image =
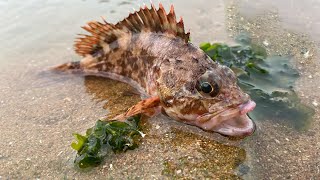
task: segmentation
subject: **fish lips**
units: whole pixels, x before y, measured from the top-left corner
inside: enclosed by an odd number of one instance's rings
[[[196,125],[204,129],[209,131],[213,131],[219,133],[223,135],[232,136],[248,136],[254,133],[256,126],[254,122],[248,117],[247,113],[251,111],[255,108],[256,104],[254,101],[250,100],[247,102],[239,105],[235,108],[231,108],[221,112],[220,113],[215,115],[209,114],[203,115],[198,117],[196,121]]]
[[[243,115],[241,116],[235,117],[225,121],[220,125],[219,125],[212,129],[214,131],[223,135],[232,136],[236,136],[243,137],[252,135],[255,131],[256,127],[255,123],[247,116],[249,115]],[[240,127],[235,126],[234,123],[234,122],[238,122],[236,121],[242,121],[242,124],[245,123],[245,125]]]

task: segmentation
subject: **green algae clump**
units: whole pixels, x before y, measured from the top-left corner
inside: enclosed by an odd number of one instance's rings
[[[140,118],[139,116],[129,117],[126,122],[114,121],[104,121],[98,120],[95,125],[95,126],[87,130],[85,135],[81,135],[76,133],[74,135],[77,141],[72,143],[71,147],[78,152],[74,162],[76,166],[82,169],[85,168],[98,166],[102,162],[104,158],[112,153],[123,152],[134,149],[138,146],[137,142],[142,135],[143,134],[139,131],[139,127],[138,125]]]
[[[257,104],[256,108],[248,115],[255,120],[283,120],[298,130],[302,130],[307,129],[312,117],[315,114],[314,109],[301,103],[301,101],[297,95],[293,88],[294,84],[299,77],[299,72],[290,65],[291,56],[267,56],[266,50],[262,47],[251,43],[251,39],[245,35],[240,35],[236,40],[241,45],[233,46],[229,46],[225,44],[215,43],[214,44],[206,43],[201,44],[200,48],[206,52],[213,60],[229,67],[235,72],[238,78],[238,83],[242,90],[249,94]]]

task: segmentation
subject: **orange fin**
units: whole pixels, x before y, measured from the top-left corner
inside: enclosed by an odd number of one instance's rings
[[[144,114],[150,116],[151,116],[157,113],[159,109],[160,101],[160,99],[157,95],[156,97],[152,97],[141,101],[127,110],[126,113],[121,114],[112,119],[115,120],[124,120],[132,116],[139,114]]]
[[[172,5],[169,13],[167,15],[164,8],[160,2],[158,11],[152,3],[151,8],[149,8],[146,6],[140,8],[140,10],[130,14],[128,17],[114,25],[110,23],[103,19],[103,22],[92,21],[82,28],[89,32],[91,35],[80,34],[75,43],[75,49],[76,53],[84,57],[87,55],[95,56],[106,50],[110,50],[109,46],[120,38],[127,35],[136,33],[140,33],[143,31],[148,31],[157,33],[170,34],[174,36],[182,38],[186,42],[190,41],[189,40],[190,33],[185,33],[184,24],[182,17],[179,22],[176,21],[176,17],[173,5]]]

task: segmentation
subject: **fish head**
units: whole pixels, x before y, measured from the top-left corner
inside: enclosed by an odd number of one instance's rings
[[[159,86],[159,93],[163,109],[169,116],[179,121],[182,121],[188,124],[194,125],[208,131],[212,131],[229,136],[247,136],[252,134],[255,130],[255,123],[248,117],[247,113],[251,111],[255,108],[255,102],[250,99],[249,95],[243,92],[237,84],[237,78],[235,74],[230,68],[214,62],[207,56],[203,56],[203,60],[198,58],[198,63],[189,64],[187,70],[184,70],[178,67],[172,68],[167,67],[167,71],[164,72],[162,77],[158,83],[163,86]]]

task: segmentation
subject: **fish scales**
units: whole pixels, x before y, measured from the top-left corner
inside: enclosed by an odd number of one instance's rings
[[[139,113],[154,115],[162,111],[174,119],[189,124],[197,126],[205,130],[217,132],[221,134],[233,136],[245,136],[253,133],[255,126],[253,122],[246,114],[254,108],[255,104],[248,95],[241,91],[237,84],[237,78],[230,68],[219,64],[213,61],[199,48],[189,42],[190,33],[185,33],[184,23],[182,18],[177,22],[173,5],[167,15],[161,3],[158,10],[152,3],[151,8],[141,7],[139,11],[132,13],[126,18],[114,25],[103,19],[103,22],[92,21],[83,27],[91,35],[80,35],[75,44],[75,51],[84,58],[79,62],[73,62],[60,65],[53,69],[61,71],[79,70],[92,75],[102,75],[117,80],[125,82],[136,88],[146,98],[134,106],[128,109],[126,113],[119,115],[113,119],[121,120]]]

